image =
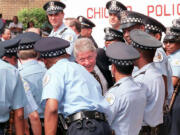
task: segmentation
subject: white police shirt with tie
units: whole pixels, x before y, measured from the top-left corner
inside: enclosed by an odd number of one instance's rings
[[[164,81],[162,75],[157,69],[155,66],[155,63],[152,62],[144,66],[135,73],[132,75],[135,80],[135,81],[144,83],[148,88],[147,95],[147,104],[145,108],[143,123],[143,126],[146,126],[155,127],[162,123],[163,123],[163,107],[165,96],[165,86]]]

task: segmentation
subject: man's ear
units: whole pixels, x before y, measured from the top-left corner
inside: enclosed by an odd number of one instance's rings
[[[4,56],[3,55],[2,60],[6,60],[6,56]]]
[[[157,40],[161,40],[161,36],[160,33],[157,33],[154,35]]]
[[[145,26],[144,25],[140,25],[140,30],[145,31]]]
[[[115,76],[116,68],[114,64],[112,64],[111,71],[112,75]]]

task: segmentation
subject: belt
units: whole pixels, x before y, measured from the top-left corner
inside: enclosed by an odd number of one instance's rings
[[[105,117],[104,113],[102,113],[95,111],[81,111],[77,113],[71,115],[66,118],[66,122],[69,124],[73,122],[78,120],[89,119],[94,119],[99,120],[106,121],[106,117]]]
[[[151,132],[151,127],[149,126],[142,126],[141,131],[142,132],[147,132],[147,133]]]
[[[153,133],[153,135],[156,135],[157,131],[158,132],[160,125],[155,126],[157,127],[144,126],[143,125],[140,131],[140,133]]]

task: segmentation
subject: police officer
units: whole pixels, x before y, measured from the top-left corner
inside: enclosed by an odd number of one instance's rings
[[[95,79],[85,68],[78,64],[69,61],[65,48],[69,47],[69,42],[65,41],[65,40],[53,37],[43,38],[37,42],[34,47],[36,51],[40,52],[42,57],[44,57],[44,61],[48,69],[43,80],[43,84],[42,103],[46,103],[45,110],[45,134],[56,134],[57,125],[58,121],[58,113],[61,113],[66,119],[66,121],[69,126],[67,133],[69,135],[78,135],[85,134],[108,135],[112,133],[109,126],[105,119],[104,111],[108,112],[109,111],[104,109],[108,106],[101,94],[100,90],[101,88],[99,84]],[[66,125],[64,121],[64,126]]]
[[[1,58],[5,61],[6,61],[15,66],[17,66],[17,53],[18,45],[20,40],[18,38],[14,38],[9,40],[8,40],[0,43],[0,45],[2,45],[4,47],[5,51],[4,56]]]
[[[120,23],[121,17],[119,15],[120,12],[124,10],[127,10],[126,6],[124,5],[120,2],[116,0],[110,0],[112,1],[108,1],[106,4],[106,9],[108,9],[109,17],[109,23],[112,27],[112,28],[117,30],[120,31],[121,31],[120,27]]]
[[[105,47],[103,48],[98,48],[97,51],[96,63],[99,68],[105,77],[108,82],[108,87],[110,88],[112,85],[113,87],[114,81],[112,77],[111,73],[109,69],[109,67],[111,64],[111,63],[108,59],[108,58],[105,53],[106,48],[111,44],[115,42],[121,41],[119,42],[125,42],[125,40],[123,38],[123,34],[122,32],[112,28],[108,27],[106,27],[105,29],[104,27],[105,38],[104,36],[105,43]]]
[[[173,90],[172,79],[171,81],[172,72],[169,61],[163,48],[161,47],[162,48],[157,48],[154,59],[155,65],[159,72],[162,72],[163,76],[166,86],[166,104],[169,104],[172,94]],[[147,16],[143,19],[143,21],[145,25],[145,31],[156,38],[157,39],[161,41],[162,33],[167,31],[164,25],[155,19],[151,17]]]
[[[29,113],[29,118],[31,123],[31,127],[34,133],[34,134],[41,135],[41,126],[40,117],[43,125],[44,119],[44,111],[43,106],[39,103],[41,102],[42,90],[42,80],[44,75],[46,71],[46,68],[39,63],[38,60],[39,55],[38,54],[33,48],[34,45],[41,37],[37,34],[33,32],[27,32],[23,34],[19,43],[18,50],[18,57],[21,64],[21,66],[19,69],[21,76],[25,82],[26,84],[26,91],[31,91],[32,94],[38,106],[38,109],[33,112],[30,115]]]
[[[139,29],[144,31],[145,30],[145,26],[143,22],[143,18],[146,16],[142,14],[137,12],[131,11],[123,11],[119,13],[121,18],[121,24],[120,28],[122,29],[124,38],[127,44],[130,44],[131,42],[130,35],[130,31],[134,29]]]
[[[173,103],[171,104],[173,105],[170,113],[171,115],[171,123],[169,135],[179,135],[180,133],[180,128],[179,123],[180,119],[179,118],[180,108],[179,104],[180,100],[180,96],[179,92],[180,88],[180,71],[179,67],[180,63],[179,57],[180,59],[180,27],[175,25],[167,29],[166,35],[163,41],[165,46],[166,54],[168,55],[168,59],[170,63],[172,70],[172,79],[174,88],[178,90],[176,91],[178,92],[174,91],[176,95],[175,98],[176,99],[172,99]],[[178,23],[179,20],[175,20],[178,21],[175,23]],[[177,87],[179,88],[176,88]]]
[[[46,12],[50,23],[53,27],[53,29],[50,34],[49,36],[52,37],[57,37],[62,38],[70,42],[70,45],[66,50],[69,55],[72,55],[73,53],[73,42],[75,41],[76,37],[76,35],[70,28],[66,27],[64,23],[63,22],[64,14],[63,10],[66,6],[65,4],[59,1],[50,1],[46,3],[43,7],[43,8]],[[73,56],[71,58],[73,61]]]
[[[105,28],[104,29],[105,37],[104,38],[105,42],[105,46],[106,48],[111,44],[114,42],[118,42],[118,41],[122,42],[126,42],[125,41],[123,37],[123,33],[122,32],[112,28],[108,27],[107,27]]]
[[[139,58],[139,54],[138,51],[131,46],[129,46],[124,43],[120,42],[115,42],[117,43],[113,43],[107,48],[106,53],[112,63],[112,67],[111,71],[113,75],[115,78],[116,82],[112,88],[107,92],[105,96],[110,106],[110,110],[114,113],[113,114],[108,120],[111,126],[115,131],[115,135],[138,135],[139,132],[141,128],[143,119],[144,111],[146,103],[146,94],[147,88],[144,84],[136,82],[135,81],[131,76],[134,66],[134,61]]]
[[[17,54],[19,43],[21,39],[21,35],[18,35],[17,37],[0,43],[0,46],[3,46],[5,50],[5,53],[3,57],[2,57],[4,61],[5,61],[11,64],[16,67],[17,67]],[[26,93],[27,102],[26,106],[24,108],[24,118],[27,119],[29,114],[31,114],[32,113],[38,109],[38,107],[35,101],[31,92],[32,91],[28,91],[29,87],[28,82],[21,78],[24,85],[25,95]],[[27,123],[25,119],[25,133],[29,133],[29,128]],[[10,125],[12,125],[14,124],[10,122]]]
[[[4,135],[5,133],[6,125],[9,119],[9,114],[11,110],[14,110],[14,112],[15,128],[16,134],[21,135],[25,134],[24,133],[24,107],[26,104],[26,99],[23,86],[19,73],[16,68],[8,63],[7,63],[0,59],[0,72],[1,76],[5,79],[1,79],[0,82],[1,89],[0,90],[0,109],[1,107],[0,116],[0,135]],[[4,50],[3,46],[0,46],[0,56],[1,58],[4,54]],[[2,23],[0,19],[0,30],[2,27]]]
[[[93,22],[86,18],[82,16],[78,16],[77,18],[81,24],[81,31],[79,36],[77,37],[79,38],[86,37],[91,39],[94,44],[95,47],[98,48],[98,46],[91,34],[92,34],[92,29],[96,26]]]
[[[158,47],[162,47],[162,43],[161,42],[145,32],[135,29],[137,30],[132,30],[130,33],[130,37],[132,42],[131,44],[138,50],[140,54],[140,58],[135,62],[136,66],[138,66],[139,70],[133,74],[133,77],[136,81],[144,83],[148,87],[147,96],[147,104],[145,108],[143,123],[143,128],[142,126],[141,134],[146,135],[157,135],[158,133],[158,126],[163,123],[163,107],[165,96],[165,86],[162,74],[156,69],[155,64],[153,61],[153,58],[155,54],[155,52]]]

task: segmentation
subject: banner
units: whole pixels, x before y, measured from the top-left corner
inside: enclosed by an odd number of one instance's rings
[[[104,45],[104,28],[106,27],[110,27],[108,20],[108,11],[105,7],[106,3],[110,0],[62,0],[66,5],[65,14],[65,18],[68,17],[76,17],[80,15],[84,16],[92,21],[97,25],[94,29],[93,27],[93,32],[92,34],[97,43],[99,47],[103,47]],[[163,23],[166,27],[168,27],[172,25],[172,20],[180,17],[180,1],[176,0],[118,0],[122,3],[126,6],[127,6],[128,10],[139,12],[152,17],[158,20]]]

